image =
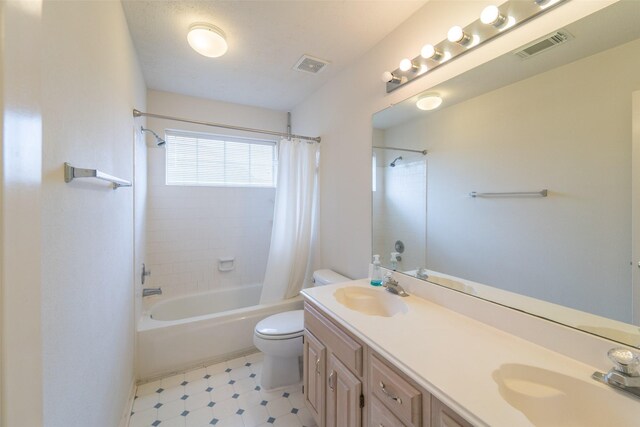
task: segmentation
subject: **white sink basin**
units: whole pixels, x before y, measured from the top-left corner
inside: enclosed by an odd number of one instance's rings
[[[402,297],[390,294],[382,289],[377,289],[352,286],[337,289],[334,293],[334,298],[341,304],[350,309],[364,314],[377,316],[390,317],[398,313],[406,313],[408,309],[407,305],[401,301]]]
[[[501,396],[513,407],[521,412],[536,426],[586,427],[591,426],[637,426],[640,413],[640,402],[631,397],[621,396],[620,392],[589,379],[584,380],[541,368],[518,364],[505,364],[493,373],[493,377],[498,386]],[[610,404],[611,399],[615,399],[615,406]]]

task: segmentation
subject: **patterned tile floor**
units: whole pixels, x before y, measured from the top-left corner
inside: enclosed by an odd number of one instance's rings
[[[249,355],[165,378],[138,386],[129,427],[206,427],[214,426],[249,427],[290,427],[315,426],[315,422],[304,404],[301,384],[270,392],[263,391],[259,385],[262,363],[262,353],[255,353]]]

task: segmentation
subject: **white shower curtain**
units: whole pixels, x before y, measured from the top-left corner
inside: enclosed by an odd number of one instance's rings
[[[265,303],[278,301],[296,296],[311,277],[312,246],[316,236],[318,185],[317,169],[319,157],[319,144],[293,139],[279,142],[277,187],[275,197],[274,216],[270,248],[260,302]]]

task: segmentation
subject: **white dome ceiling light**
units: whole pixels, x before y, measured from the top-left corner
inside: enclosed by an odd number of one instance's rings
[[[204,56],[212,58],[216,58],[226,54],[228,47],[224,32],[217,27],[210,24],[202,23],[197,23],[190,26],[187,38],[189,44],[195,51]]]
[[[443,100],[438,94],[429,94],[420,98],[416,103],[417,108],[421,110],[428,111],[433,110],[437,108],[442,104]]]

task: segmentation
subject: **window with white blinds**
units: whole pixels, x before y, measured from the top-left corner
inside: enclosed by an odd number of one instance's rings
[[[276,187],[276,171],[277,163],[275,142],[269,141],[229,137],[217,135],[177,131],[166,131],[166,185],[204,186]]]

